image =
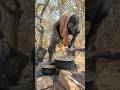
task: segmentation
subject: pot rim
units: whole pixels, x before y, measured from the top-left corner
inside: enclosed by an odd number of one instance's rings
[[[57,67],[54,65],[43,65],[42,68],[47,69],[55,69]]]

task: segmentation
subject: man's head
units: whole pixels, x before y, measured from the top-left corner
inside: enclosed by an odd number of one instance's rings
[[[78,30],[79,19],[76,15],[72,15],[72,17],[71,15],[68,22],[68,26],[69,32],[70,32],[74,35],[76,31],[77,28]]]
[[[79,26],[78,28],[79,24],[79,19],[76,15],[72,15],[69,19],[68,24],[68,31],[71,36],[72,34],[72,39],[69,40],[68,48],[69,46],[69,48],[75,44],[75,40],[80,31],[79,30]]]

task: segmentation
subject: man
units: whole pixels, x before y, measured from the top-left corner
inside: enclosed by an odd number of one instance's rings
[[[53,32],[49,48],[48,47],[49,57],[49,63],[51,63],[52,58],[53,54],[55,51],[56,45],[61,42],[63,42],[61,43],[65,46],[69,46],[67,47],[70,48],[75,44],[75,40],[77,36],[80,32],[79,27],[78,29],[79,22],[79,18],[75,15],[73,15],[69,16],[68,14],[64,14],[61,19],[56,22],[53,27]],[[69,42],[68,43],[69,40],[68,39],[69,35],[72,35],[73,37],[71,41]]]

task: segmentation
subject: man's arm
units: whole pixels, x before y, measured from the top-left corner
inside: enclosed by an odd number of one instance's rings
[[[68,46],[69,49],[73,44],[74,46],[75,42],[75,41],[77,37],[80,32],[80,31],[81,30],[77,29],[75,34],[74,34],[72,39]]]

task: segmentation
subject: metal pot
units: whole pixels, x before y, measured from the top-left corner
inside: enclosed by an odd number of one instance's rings
[[[42,71],[43,75],[52,75],[56,73],[56,67],[53,65],[46,65],[42,66]]]
[[[74,59],[73,58],[61,59],[63,58],[59,58],[55,59],[55,63],[54,61],[55,66],[59,69],[71,69],[73,64],[74,64]]]

